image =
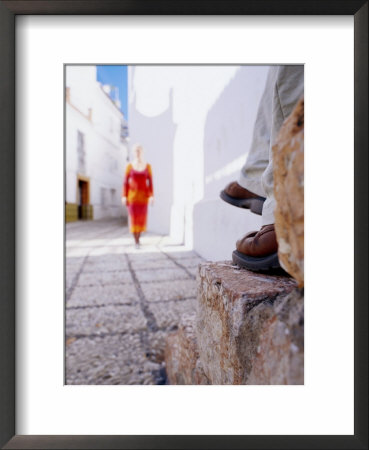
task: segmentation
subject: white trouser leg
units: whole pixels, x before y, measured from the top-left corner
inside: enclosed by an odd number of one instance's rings
[[[285,65],[283,66],[272,66],[269,71],[264,92],[261,99],[254,127],[253,138],[249,154],[246,162],[241,171],[238,182],[243,187],[258,195],[266,198],[263,208],[262,217],[262,225],[273,224],[274,220],[275,199],[273,189],[273,172],[272,147],[284,120],[289,116],[293,108],[304,92],[304,67],[300,65]]]

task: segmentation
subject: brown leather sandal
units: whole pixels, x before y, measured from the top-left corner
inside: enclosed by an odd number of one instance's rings
[[[241,186],[235,181],[228,184],[225,189],[220,192],[220,198],[226,202],[232,205],[237,207],[249,209],[256,214],[261,215],[262,213],[263,204],[266,199],[257,195],[249,191]]]
[[[232,254],[232,259],[234,263],[241,267],[256,271],[267,271],[281,268],[278,257],[278,245],[274,225],[273,224],[264,226],[257,232],[252,232],[247,234],[236,243],[236,249]]]

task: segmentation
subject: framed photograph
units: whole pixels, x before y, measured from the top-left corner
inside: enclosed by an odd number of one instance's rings
[[[368,92],[368,5],[366,1],[281,2],[181,3],[130,4],[125,1],[13,1],[0,1],[1,191],[5,205],[1,227],[1,259],[0,348],[0,443],[5,448],[368,448],[367,424],[368,232]],[[236,239],[254,229],[278,239],[277,249],[266,239],[271,251],[258,254]],[[238,194],[233,195],[228,185],[238,175]]]

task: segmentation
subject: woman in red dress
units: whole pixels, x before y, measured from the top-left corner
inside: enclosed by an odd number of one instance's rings
[[[126,205],[128,210],[130,221],[130,230],[134,236],[136,248],[139,248],[140,244],[139,240],[142,232],[146,231],[147,213],[147,207],[149,202],[153,205],[153,187],[151,166],[144,159],[142,145],[136,145],[134,149],[134,159],[127,166],[123,185],[122,198],[122,203]]]

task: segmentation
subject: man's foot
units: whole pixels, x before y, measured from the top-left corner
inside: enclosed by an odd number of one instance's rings
[[[220,192],[221,199],[228,203],[238,207],[250,209],[253,212],[260,215],[262,214],[262,210],[265,199],[264,197],[261,197],[249,191],[241,186],[235,181],[228,184],[225,189]]]
[[[236,249],[232,255],[232,259],[235,264],[253,271],[267,271],[273,269],[278,269],[281,267],[278,259],[278,245],[275,231],[274,224],[264,226],[257,232],[252,232],[247,234],[236,243]]]

